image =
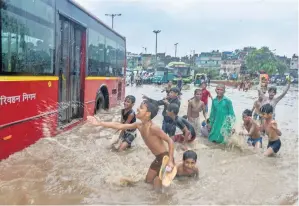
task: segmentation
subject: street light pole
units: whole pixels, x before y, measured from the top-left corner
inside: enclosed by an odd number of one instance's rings
[[[178,43],[173,44],[175,45],[175,56],[176,58],[177,51],[177,47]]]
[[[157,36],[159,32],[160,34],[161,30],[155,30],[153,31],[156,35],[156,40],[155,53],[156,67],[157,65]]]
[[[112,22],[112,30],[114,26],[114,17],[117,16],[121,16],[121,14],[105,14],[105,16],[111,16]]]

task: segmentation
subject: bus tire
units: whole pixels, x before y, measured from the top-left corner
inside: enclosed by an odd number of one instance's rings
[[[99,92],[96,97],[95,105],[95,109],[94,114],[96,114],[100,111],[105,108],[105,98],[103,94],[101,93],[103,92]]]

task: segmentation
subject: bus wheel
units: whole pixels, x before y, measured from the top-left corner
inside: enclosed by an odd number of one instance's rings
[[[94,114],[96,114],[101,110],[105,108],[105,100],[104,96],[101,92],[97,94],[95,105],[95,109]]]

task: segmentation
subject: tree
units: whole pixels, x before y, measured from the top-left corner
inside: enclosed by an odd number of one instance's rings
[[[261,70],[263,70],[267,73],[271,75],[272,74],[278,73],[283,74],[288,68],[286,64],[275,56],[275,54],[267,47],[263,47],[257,50],[254,50],[247,55],[245,59],[246,66],[250,72],[257,72]]]

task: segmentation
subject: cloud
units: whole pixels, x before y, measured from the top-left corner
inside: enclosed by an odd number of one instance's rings
[[[155,36],[152,31],[155,29],[163,30],[158,36],[158,51],[174,54],[174,43],[179,42],[178,49],[178,55],[185,55],[194,49],[198,52],[209,51],[213,49],[228,50],[236,49],[245,46],[254,46],[258,47],[266,45],[276,50],[278,54],[286,54],[290,56],[298,50],[298,2],[295,0],[276,1],[264,0],[116,0],[75,0],[108,24],[111,25],[111,18],[104,16],[105,13],[122,13],[122,16],[115,18],[115,29],[120,33],[127,37],[127,47],[129,51],[136,52],[141,52],[143,46],[147,47],[149,52],[154,52],[155,48]]]

